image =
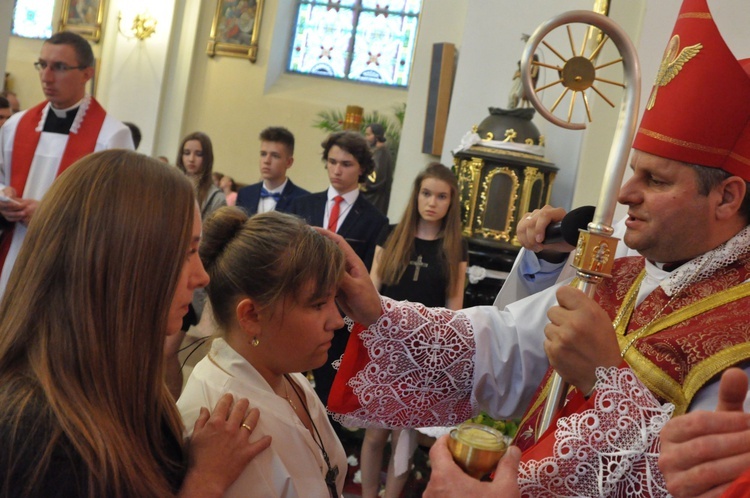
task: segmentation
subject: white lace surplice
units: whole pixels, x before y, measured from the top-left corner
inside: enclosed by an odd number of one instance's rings
[[[464,313],[441,309],[430,309],[414,303],[396,302],[383,297],[384,314],[378,322],[350,340],[362,340],[371,361],[347,382],[359,401],[360,408],[346,414],[334,414],[334,418],[349,426],[418,427],[433,425],[456,425],[478,413],[477,402],[472,393],[476,350],[472,323]],[[598,370],[597,390],[589,409],[558,421],[555,444],[549,457],[523,462],[519,476],[519,484],[525,496],[666,496],[663,479],[656,465],[659,448],[659,432],[671,415],[672,405],[662,406],[637,379],[630,369]]]
[[[591,408],[558,420],[555,433],[555,439],[552,455],[538,460],[522,461],[519,471],[519,485],[523,496],[538,497],[661,497],[668,496],[664,479],[657,466],[660,447],[660,431],[672,415],[674,407],[670,404],[661,405],[629,368],[598,368],[596,389]]]
[[[401,303],[382,297],[384,314],[377,323],[358,335],[367,349],[371,360],[365,368],[347,382],[359,400],[362,409],[346,414],[332,414],[342,425],[365,427],[416,427],[456,425],[471,417],[477,411],[471,396],[473,381],[475,346],[470,322],[462,313],[439,308],[427,308],[417,303]]]

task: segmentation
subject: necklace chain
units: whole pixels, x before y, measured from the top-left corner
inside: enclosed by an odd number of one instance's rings
[[[297,408],[289,395],[288,385],[289,381],[284,375],[284,380],[287,382],[284,382],[285,392],[285,398],[296,413],[297,409]]]
[[[621,356],[623,359],[627,352],[635,342],[649,330],[651,326],[667,307],[669,307],[677,296],[675,293],[659,310],[646,325],[641,328],[621,351]],[[638,293],[636,290],[627,304],[629,306],[636,297]],[[615,326],[616,328],[619,324],[619,316]],[[642,280],[639,284],[639,290]]]
[[[291,386],[296,396],[299,400],[303,408],[309,419],[315,434],[311,434],[313,440],[320,450],[327,467],[327,471],[324,480],[329,491],[331,498],[337,498],[338,496],[336,481],[339,471],[338,466],[332,466],[324,445],[323,440],[313,419],[302,396],[287,374],[283,376]],[[288,397],[287,399],[291,404],[291,401]]]

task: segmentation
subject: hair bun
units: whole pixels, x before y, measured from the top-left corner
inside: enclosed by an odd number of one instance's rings
[[[249,217],[242,209],[235,207],[220,207],[205,220],[203,227],[203,234],[202,241],[200,245],[199,254],[202,262],[207,271],[217,262],[226,248],[237,236],[245,224]]]

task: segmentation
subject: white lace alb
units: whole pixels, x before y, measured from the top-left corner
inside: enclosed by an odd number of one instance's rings
[[[668,496],[664,479],[657,465],[660,447],[660,431],[673,414],[674,406],[670,404],[661,405],[629,368],[600,368],[596,370],[597,382],[593,408],[558,420],[553,454],[541,460],[522,462],[519,472],[519,484],[523,496],[544,497],[659,497]]]
[[[360,337],[372,360],[348,382],[363,408],[345,415],[333,414],[333,418],[345,425],[363,427],[399,427],[454,426],[473,416],[475,407],[471,393],[473,384],[475,345],[471,323],[463,313],[440,308],[429,308],[417,303],[401,303],[381,296],[384,313],[377,322],[361,333]]]
[[[477,406],[472,391],[476,347],[471,323],[463,313],[381,298],[384,313],[376,323],[360,333],[360,338],[372,360],[348,382],[362,407],[348,414],[333,414],[335,419],[346,425],[364,427],[420,427],[436,425],[456,425],[475,415]],[[593,408],[560,419],[557,424],[552,455],[541,460],[523,462],[519,471],[519,484],[523,496],[540,497],[668,497],[663,477],[657,466],[660,444],[659,433],[674,411],[672,404],[661,405],[630,369],[598,368]]]

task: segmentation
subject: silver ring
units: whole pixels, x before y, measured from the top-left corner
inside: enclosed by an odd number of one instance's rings
[[[527,215],[525,219],[527,220],[531,220],[533,217],[534,216],[530,214],[528,215]]]

